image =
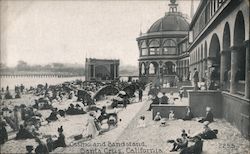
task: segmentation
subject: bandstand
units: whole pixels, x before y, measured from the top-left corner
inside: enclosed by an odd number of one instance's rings
[[[166,13],[165,16],[156,21],[149,29],[146,33],[141,34],[137,39],[138,44],[139,48],[139,79],[147,83],[151,82],[157,86],[163,86],[172,87],[176,85],[177,80],[182,80],[187,78],[189,71],[189,55],[186,51],[188,46],[188,33],[189,25],[183,14],[177,11],[177,5],[175,1],[171,1],[169,5],[169,12]]]

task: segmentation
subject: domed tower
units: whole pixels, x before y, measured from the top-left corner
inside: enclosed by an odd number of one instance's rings
[[[188,36],[189,24],[183,15],[179,12],[177,10],[178,5],[175,0],[170,0],[169,11],[164,14],[166,15],[154,22],[147,32],[142,34],[136,39],[138,43],[139,51],[139,78],[143,81],[148,82],[152,82],[157,85],[167,85],[174,86],[175,84],[176,77],[182,77],[188,73],[188,69],[184,68],[184,62],[186,67],[188,67],[188,54],[186,51],[188,45],[188,41],[187,36]],[[182,65],[180,65],[180,61],[184,61]]]

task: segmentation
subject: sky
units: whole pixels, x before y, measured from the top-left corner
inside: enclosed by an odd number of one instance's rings
[[[112,0],[93,1],[83,0],[6,0],[1,2],[1,43],[1,62],[9,66],[15,66],[19,60],[25,61],[32,65],[38,64],[43,65],[54,62],[65,63],[75,63],[84,64],[86,57],[93,58],[120,59],[121,65],[129,65],[138,66],[139,51],[136,40],[141,30],[144,34],[155,21],[164,16],[165,12],[168,12],[168,8],[169,0],[146,1]],[[190,16],[191,0],[177,0],[178,4],[178,11]],[[200,0],[194,0],[194,8],[196,9]]]

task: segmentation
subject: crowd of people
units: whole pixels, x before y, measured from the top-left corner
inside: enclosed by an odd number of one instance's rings
[[[39,84],[36,88],[30,87],[29,89],[25,89],[24,85],[14,87],[14,93],[19,97],[5,97],[8,96],[12,96],[9,87],[7,86],[5,91],[3,87],[1,94],[2,103],[0,113],[0,143],[3,144],[8,141],[8,131],[5,126],[10,126],[11,130],[12,131],[16,132],[15,140],[33,139],[39,144],[35,149],[35,153],[48,153],[59,147],[66,147],[65,137],[63,133],[63,125],[58,130],[58,136],[56,140],[54,140],[50,137],[47,136],[46,143],[43,142],[44,134],[40,134],[39,127],[48,125],[53,122],[70,115],[87,114],[87,122],[85,126],[83,126],[86,130],[83,136],[82,133],[80,138],[91,139],[104,132],[109,130],[113,127],[117,126],[120,119],[118,119],[118,112],[117,105],[112,111],[114,112],[107,112],[107,106],[100,107],[96,105],[96,100],[93,96],[101,95],[103,99],[107,99],[105,96],[111,94],[104,91],[110,91],[109,89],[105,89],[99,94],[101,88],[108,85],[123,92],[126,97],[122,100],[126,102],[136,96],[132,93],[138,93],[138,101],[142,101],[143,89],[143,84],[136,82],[131,83],[125,82],[104,83],[98,82],[83,82],[75,81],[74,83],[66,82],[62,84],[54,85],[49,85],[46,83],[45,85]],[[21,99],[22,95],[27,95],[34,95],[36,99],[32,100],[29,105],[25,104],[17,105],[13,108],[4,103],[9,99]],[[67,108],[58,110],[57,105],[70,99],[72,99],[76,97],[79,103],[75,104],[70,103]],[[47,110],[51,112],[48,117],[43,117],[39,110]],[[34,150],[29,144],[26,148],[29,154]],[[124,92],[124,88],[130,86],[134,88],[127,88]],[[79,139],[79,135],[75,135],[75,139]],[[80,91],[84,91],[84,97]],[[108,128],[102,127],[106,124]],[[131,93],[134,95],[129,95]]]
[[[197,117],[193,114],[192,109],[188,106],[187,106],[185,111],[186,112],[181,115],[185,115],[181,118],[177,118],[175,115],[175,111],[173,109],[169,111],[168,117],[164,117],[161,112],[157,112],[153,118],[154,121],[159,122],[159,126],[166,126],[168,122],[169,121],[178,120],[189,121],[191,120],[199,122],[203,124],[203,131],[200,132],[200,131],[193,134],[187,134],[185,130],[182,131],[181,137],[176,139],[177,140],[168,140],[168,143],[173,143],[173,148],[169,151],[171,152],[176,151],[180,151],[181,154],[186,154],[201,153],[204,140],[211,139],[216,139],[217,137],[218,130],[209,128],[209,124],[214,121],[214,116],[210,107],[207,106],[206,109],[205,117],[201,118]],[[152,107],[152,105],[167,104],[172,104],[169,97],[165,93],[161,93],[161,92],[158,88],[154,89],[150,92],[149,93],[151,100],[148,111],[151,111]],[[142,115],[138,121],[138,127],[145,127],[145,117],[143,116]],[[180,89],[179,94],[179,98],[177,99],[181,99],[183,94],[181,91],[184,89]],[[187,146],[189,142],[192,142],[191,146]],[[170,96],[172,95],[170,92]]]

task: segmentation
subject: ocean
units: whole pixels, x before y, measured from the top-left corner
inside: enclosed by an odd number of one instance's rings
[[[73,81],[77,79],[84,81],[85,80],[85,76],[71,77],[37,77],[39,76],[29,77],[22,76],[16,77],[12,77],[0,76],[0,85],[1,89],[3,86],[5,90],[6,86],[9,86],[10,89],[14,89],[15,85],[19,85],[22,84],[27,88],[29,88],[31,86],[35,87],[36,86],[39,84],[43,84],[47,83],[49,85],[53,85],[65,82],[66,81]]]

